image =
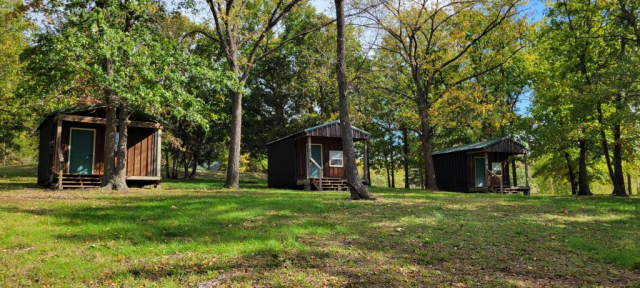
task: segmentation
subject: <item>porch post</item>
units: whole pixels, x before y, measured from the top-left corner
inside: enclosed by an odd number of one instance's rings
[[[368,140],[365,140],[364,145],[364,169],[363,173],[364,175],[364,179],[366,179],[367,183],[367,185],[371,185],[370,180],[369,170],[368,145]]]
[[[63,189],[62,185],[62,181],[64,165],[63,166],[64,161],[64,157],[61,145],[62,124],[62,120],[57,119],[56,136],[54,151],[55,165],[55,170],[58,174],[58,189],[61,190]]]
[[[157,157],[156,163],[156,175],[154,176],[160,176],[161,178],[162,172],[161,174],[162,164],[161,158],[162,156],[162,146],[161,141],[162,129],[157,129],[157,144],[156,159]]]
[[[515,158],[512,158],[511,161],[512,168],[513,180],[513,186],[517,187],[518,186],[517,181],[516,167],[516,163]]]
[[[310,176],[311,162],[311,138],[309,135],[307,143],[307,151],[306,162],[307,170],[306,168],[307,179],[310,179],[309,174]]]
[[[527,154],[524,154],[525,173],[526,187],[529,187],[529,169],[527,159]]]
[[[488,153],[486,152],[484,153],[485,165],[485,170],[486,168],[485,177],[485,186],[490,188],[490,184],[489,182],[491,178],[490,179],[490,175],[491,171],[489,170]]]

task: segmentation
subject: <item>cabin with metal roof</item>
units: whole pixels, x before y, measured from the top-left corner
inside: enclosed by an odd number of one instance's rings
[[[41,186],[61,189],[66,188],[88,188],[100,186],[104,172],[104,155],[106,123],[106,113],[103,104],[93,104],[55,111],[47,115],[38,127],[39,134],[38,183]],[[127,184],[131,186],[141,186],[160,183],[161,177],[161,138],[162,126],[157,118],[136,110],[130,117],[128,126],[127,175]],[[116,142],[111,146],[116,149]]]
[[[440,150],[432,153],[438,189],[447,191],[468,192],[522,193],[528,195],[530,190],[529,183],[527,156],[528,150],[524,144],[509,138],[499,138]],[[518,155],[523,155],[525,171],[525,185],[518,186],[516,159]]]
[[[307,128],[283,138],[267,143],[268,165],[268,186],[282,188],[302,188],[321,191],[348,191],[344,166],[342,139],[340,122],[338,120]],[[366,131],[352,126],[353,138],[354,142],[364,141],[363,165],[364,169],[362,176],[363,182],[368,185],[370,183],[369,172],[367,142],[369,135]]]

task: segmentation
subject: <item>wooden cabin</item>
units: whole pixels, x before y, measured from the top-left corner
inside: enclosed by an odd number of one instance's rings
[[[62,189],[67,188],[88,188],[100,186],[104,169],[104,146],[106,126],[106,117],[105,110],[101,104],[95,104],[56,111],[47,115],[38,127],[40,136],[39,147],[38,182],[39,186]],[[153,184],[158,184],[161,180],[161,124],[152,116],[139,112],[134,112],[130,117],[128,128],[127,173],[127,185],[132,186],[141,186]],[[117,149],[115,142],[112,146]]]
[[[336,120],[328,123],[308,128],[283,138],[274,141],[267,144],[268,164],[268,186],[282,188],[303,188],[307,190],[328,191],[348,191],[344,166],[342,139],[340,122]],[[358,128],[352,127],[354,142],[364,141],[364,170],[361,176],[365,185],[370,184],[368,161],[367,141],[370,134]]]
[[[522,192],[527,196],[530,190],[529,183],[527,157],[528,151],[524,145],[509,138],[501,138],[441,150],[432,153],[437,181],[437,185],[440,190],[463,192],[488,192],[517,193]],[[519,186],[517,180],[515,155],[524,155],[525,175],[526,182],[524,186]]]

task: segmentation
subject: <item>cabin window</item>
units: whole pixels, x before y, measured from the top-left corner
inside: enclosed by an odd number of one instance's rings
[[[503,175],[502,174],[502,163],[498,162],[493,162],[492,165],[492,174],[499,176]]]
[[[114,151],[118,151],[118,144],[120,137],[119,132],[116,132],[115,143],[114,147]]]
[[[330,162],[330,167],[343,167],[343,151],[337,150],[330,150],[329,153],[330,159],[329,164]]]

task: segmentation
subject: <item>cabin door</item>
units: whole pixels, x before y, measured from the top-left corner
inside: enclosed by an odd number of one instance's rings
[[[93,174],[94,157],[95,147],[95,130],[89,129],[71,128],[70,134],[69,169],[69,174]]]
[[[311,159],[312,159],[321,167],[323,167],[322,156],[322,145],[320,144],[311,144]],[[306,163],[310,163],[309,165],[310,169],[308,169],[308,177],[311,178],[320,178],[321,175],[320,170],[322,168],[318,168],[315,164],[311,164],[310,160]]]
[[[486,175],[485,162],[485,158],[483,157],[476,157],[474,158],[475,180],[475,187],[486,187]]]

